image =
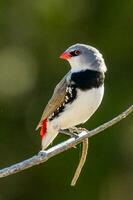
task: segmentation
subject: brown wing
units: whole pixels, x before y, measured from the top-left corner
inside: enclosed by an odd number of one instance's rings
[[[44,110],[40,121],[38,125],[37,126],[36,130],[42,126],[42,124],[43,120],[48,118],[60,105],[62,103],[63,103],[66,93],[66,89],[68,85],[70,73],[69,71],[64,78],[60,81],[56,87],[55,86],[54,92],[52,96]]]

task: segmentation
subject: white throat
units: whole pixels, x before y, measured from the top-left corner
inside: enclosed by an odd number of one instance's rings
[[[76,59],[74,58],[70,58],[72,59],[68,59],[69,64],[70,62],[71,68],[71,72],[73,72],[84,71],[88,69],[93,70],[90,64],[88,62],[85,66],[82,62],[82,65],[81,62],[77,62],[77,57]]]
[[[72,73],[77,72],[84,71],[88,69],[92,70],[92,68],[84,67],[78,67],[76,66],[75,68],[71,68],[71,71]]]

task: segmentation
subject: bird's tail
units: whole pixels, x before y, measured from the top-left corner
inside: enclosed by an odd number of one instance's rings
[[[42,138],[42,150],[45,150],[53,141],[57,135],[58,134],[58,130],[53,128],[54,127],[50,126],[51,125],[47,122],[48,123],[44,123],[41,128],[41,132],[39,133],[42,133],[43,137]],[[43,133],[45,130],[45,134]]]

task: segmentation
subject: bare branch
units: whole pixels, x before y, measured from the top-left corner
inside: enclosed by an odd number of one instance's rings
[[[133,105],[126,110],[122,113],[116,117],[109,121],[96,128],[95,129],[90,131],[86,131],[83,129],[82,128],[80,129],[81,131],[78,138],[71,138],[57,145],[52,147],[45,151],[37,153],[39,154],[30,158],[19,163],[15,164],[11,166],[0,170],[0,178],[8,176],[14,174],[31,167],[47,161],[49,158],[54,157],[54,156],[71,148],[81,142],[87,138],[89,138],[101,132],[117,123],[126,117],[131,113],[133,112]],[[74,178],[73,182],[72,180],[72,185],[76,182],[74,181],[78,178]],[[77,169],[78,171],[78,168]]]

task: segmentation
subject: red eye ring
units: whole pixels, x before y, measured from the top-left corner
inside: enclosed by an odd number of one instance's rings
[[[81,53],[80,50],[75,50],[74,54],[75,52],[75,55],[79,55]]]
[[[77,55],[81,54],[80,50],[75,50],[70,52],[71,56],[72,57],[79,56]]]

